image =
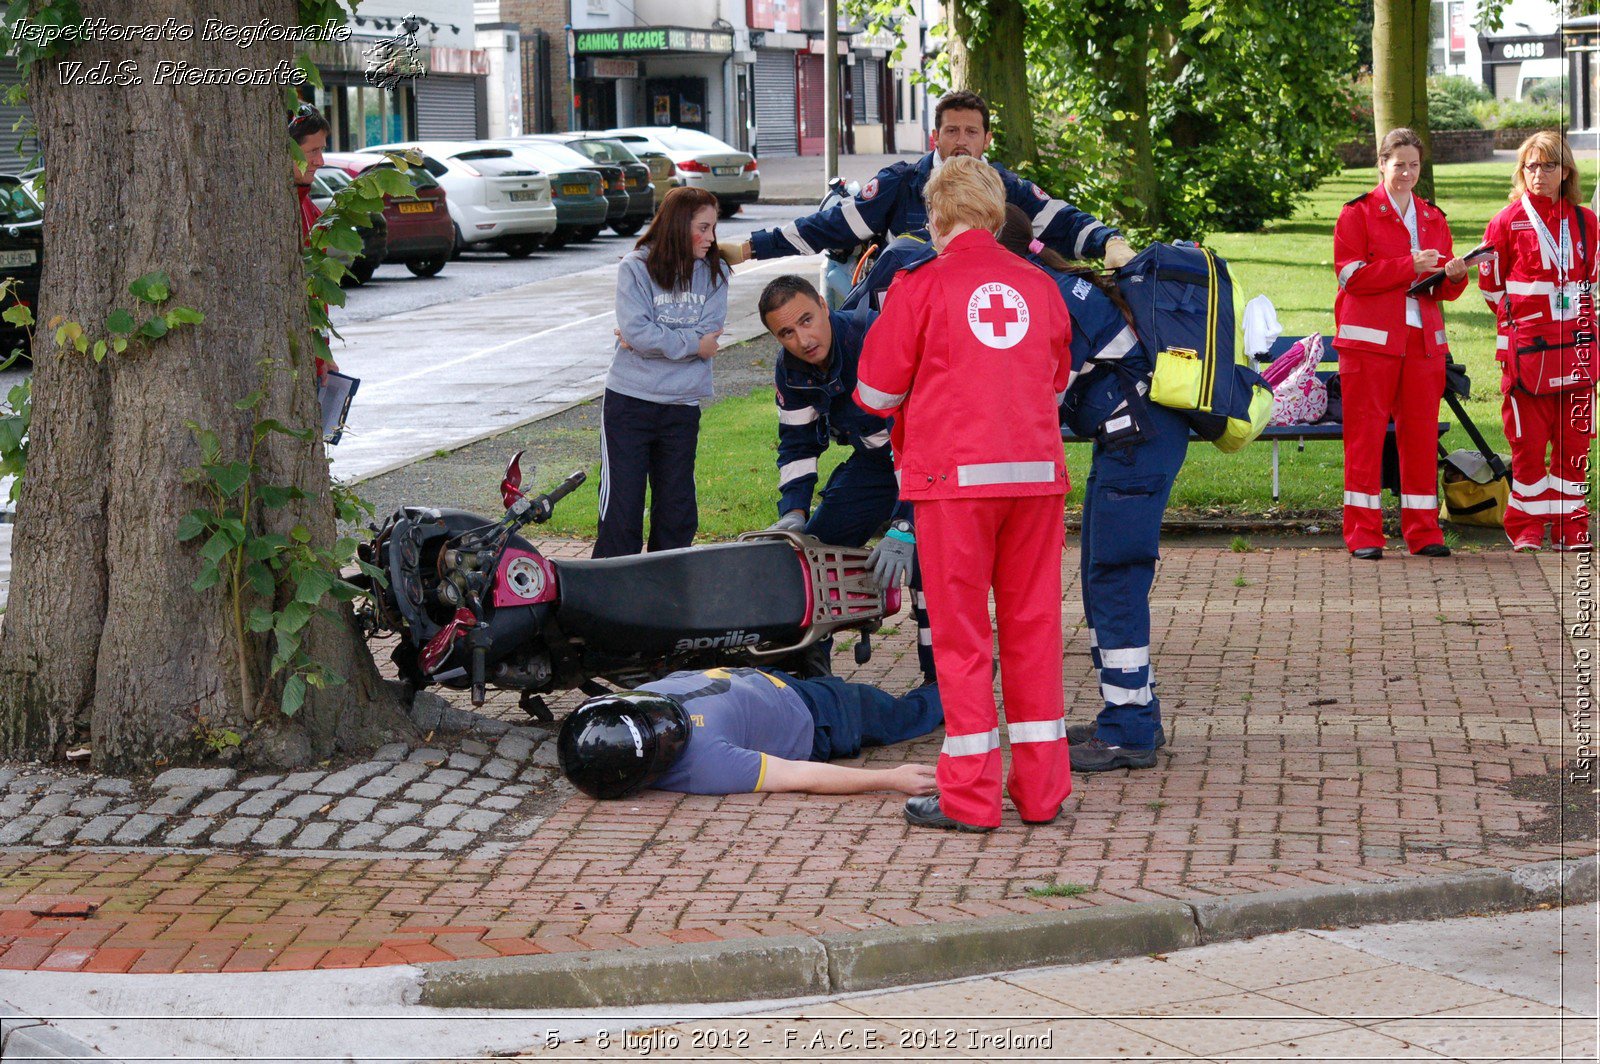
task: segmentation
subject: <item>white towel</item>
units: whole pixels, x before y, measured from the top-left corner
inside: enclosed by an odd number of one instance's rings
[[[1245,305],[1243,327],[1246,354],[1253,358],[1266,353],[1283,331],[1272,302],[1264,295],[1257,295]]]

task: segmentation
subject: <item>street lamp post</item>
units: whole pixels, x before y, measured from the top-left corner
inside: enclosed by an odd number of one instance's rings
[[[826,0],[824,36],[825,62],[824,68],[825,94],[825,157],[826,167],[825,182],[839,173],[839,130],[840,126],[839,101],[838,22],[838,0]]]

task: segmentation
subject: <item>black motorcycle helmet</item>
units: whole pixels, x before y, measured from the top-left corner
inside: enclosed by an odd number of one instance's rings
[[[678,760],[690,739],[689,719],[680,702],[671,696],[647,691],[632,691],[591,697],[565,718],[558,737],[557,754],[562,771],[577,789],[598,800],[625,798],[650,785]]]

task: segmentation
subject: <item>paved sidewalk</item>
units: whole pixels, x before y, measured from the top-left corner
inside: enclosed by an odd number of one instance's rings
[[[762,184],[761,202],[802,205],[818,203],[825,191],[828,178],[824,157],[819,155],[782,158],[761,158],[760,165]],[[914,161],[927,152],[923,151],[891,154],[840,155],[838,174],[863,186],[882,169],[898,161]]]
[[[770,794],[706,797],[649,793],[621,803],[595,803],[559,783],[510,815],[547,817],[531,835],[440,857],[270,853],[255,845],[176,847],[163,823],[148,849],[71,843],[0,851],[0,968],[141,972],[289,970],[638,947],[937,923],[1156,899],[1191,899],[1294,887],[1384,881],[1593,853],[1592,792],[1568,787],[1568,844],[1557,831],[1559,772],[1574,753],[1562,702],[1573,697],[1573,647],[1554,636],[1575,613],[1559,594],[1579,577],[1579,556],[1462,552],[1445,561],[1405,558],[1354,567],[1342,550],[1275,549],[1247,553],[1169,546],[1155,590],[1153,643],[1172,742],[1157,769],[1079,777],[1061,822],[1024,829],[1009,810],[1003,830],[983,837],[908,829],[895,795],[828,797]],[[853,677],[901,690],[915,685],[914,627],[902,614]],[[1063,667],[1072,719],[1087,719],[1098,707],[1081,631]],[[869,754],[869,764],[935,759],[937,736]],[[1068,545],[1064,614],[1079,619],[1076,548]],[[524,726],[511,696],[497,697],[487,711]],[[583,542],[547,542],[552,554],[583,555]]]

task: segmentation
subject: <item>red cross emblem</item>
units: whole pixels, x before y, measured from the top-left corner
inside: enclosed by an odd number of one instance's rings
[[[1000,282],[989,282],[978,287],[970,296],[967,311],[967,322],[975,337],[986,346],[998,349],[1010,348],[1021,341],[1027,333],[1030,322],[1029,308],[1020,293],[1010,286]]]

